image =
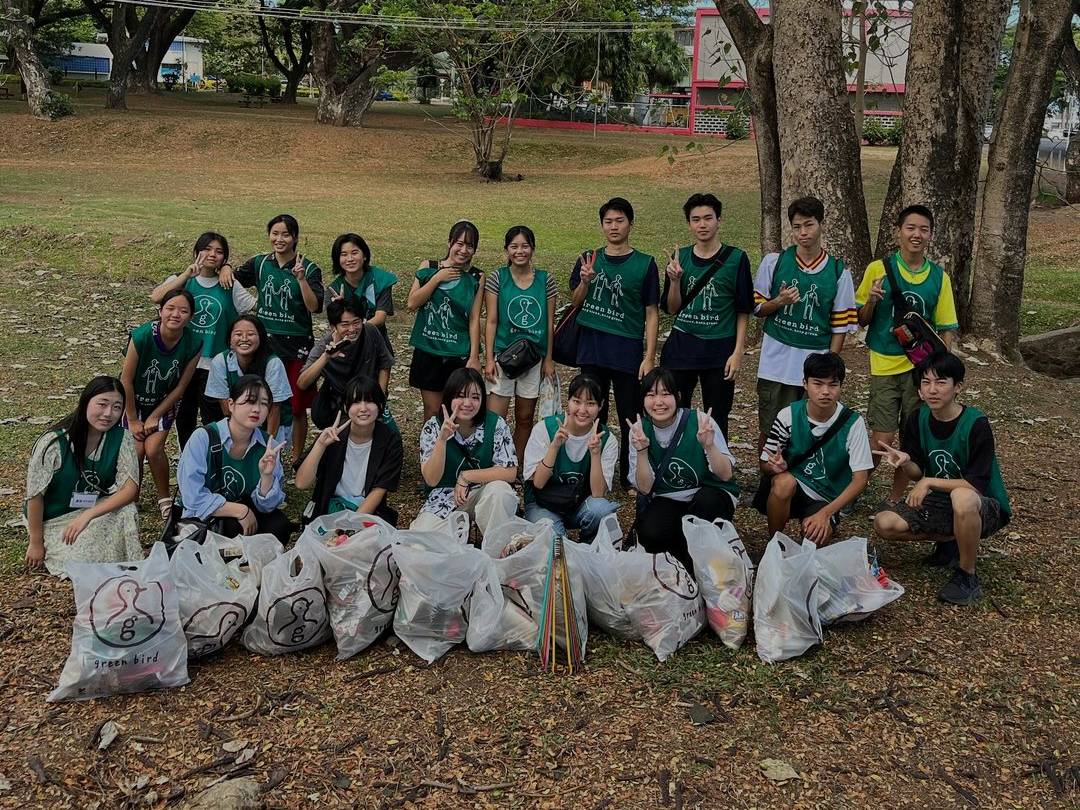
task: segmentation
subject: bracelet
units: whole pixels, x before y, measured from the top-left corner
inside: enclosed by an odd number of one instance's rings
[[[543,466],[548,469],[553,471],[554,468],[553,465],[548,465],[541,457],[540,464]]]

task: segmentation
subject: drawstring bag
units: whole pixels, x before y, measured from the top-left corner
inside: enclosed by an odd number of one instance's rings
[[[254,621],[244,630],[241,640],[247,650],[265,655],[277,655],[301,651],[322,644],[331,636],[326,594],[322,582],[322,575],[318,560],[306,546],[299,544],[266,565],[262,572],[258,605]]]
[[[227,563],[214,542],[199,543],[185,538],[175,549],[169,562],[179,600],[179,614],[187,641],[189,658],[196,658],[218,652],[237,636],[248,621],[258,597],[258,578],[250,569],[241,570],[242,555]]]
[[[698,583],[705,601],[707,618],[710,626],[725,645],[732,649],[738,649],[744,641],[747,632],[753,587],[754,566],[733,524],[720,519],[710,522],[691,515],[682,518],[682,527]]]

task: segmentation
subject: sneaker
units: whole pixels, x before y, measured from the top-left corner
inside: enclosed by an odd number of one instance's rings
[[[970,574],[961,569],[957,569],[950,580],[941,590],[938,595],[939,600],[956,605],[967,606],[973,605],[982,597],[982,593],[977,574]]]
[[[958,543],[954,540],[949,541],[935,543],[935,548],[931,553],[922,558],[923,564],[934,567],[949,568],[956,568],[959,558]]]

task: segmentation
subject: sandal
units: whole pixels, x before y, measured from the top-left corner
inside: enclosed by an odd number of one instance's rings
[[[168,520],[172,511],[173,499],[169,497],[165,497],[157,499],[157,504],[163,520]]]

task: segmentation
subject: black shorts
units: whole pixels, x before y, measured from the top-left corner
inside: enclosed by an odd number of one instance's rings
[[[456,370],[466,366],[467,358],[445,357],[429,353],[419,348],[414,348],[409,374],[409,386],[422,390],[442,392],[451,373]]]
[[[796,484],[796,489],[791,501],[789,514],[790,518],[803,520],[818,512],[827,505],[829,501],[822,501],[811,498],[803,489],[801,485]],[[830,521],[834,531],[839,524],[841,515],[838,513],[831,516]]]
[[[908,525],[911,533],[917,535],[953,537],[954,517],[950,493],[932,491],[926,496],[921,507],[917,509],[909,505],[904,501],[883,504],[882,511],[892,511],[901,517]],[[982,495],[980,506],[980,516],[982,524],[981,538],[985,539],[999,530],[1008,522],[1007,516],[1001,511],[1000,503],[993,499]]]

